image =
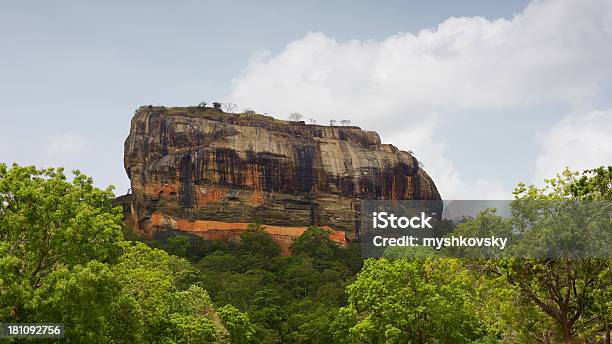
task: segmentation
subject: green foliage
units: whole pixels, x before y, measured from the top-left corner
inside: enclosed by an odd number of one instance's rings
[[[206,291],[200,287],[193,285],[184,291],[179,291],[172,294],[170,299],[169,310],[166,316],[168,320],[168,326],[163,334],[176,343],[209,343],[213,342],[223,335],[225,330],[218,324],[214,324],[212,320],[215,316],[212,303]]]
[[[347,287],[349,298],[349,304],[340,310],[334,324],[334,339],[339,342],[352,343],[373,343],[386,342],[409,343],[468,343],[478,338],[481,334],[481,326],[473,311],[471,282],[470,275],[459,260],[445,259],[432,259],[418,260],[398,259],[392,260],[384,259],[372,260],[367,261],[354,283]]]
[[[242,237],[240,246],[234,248],[229,246],[208,254],[195,265],[201,270],[200,284],[207,289],[216,305],[231,306],[248,316],[254,334],[251,338],[254,342],[269,343],[329,343],[332,337],[330,327],[338,308],[345,304],[346,300],[344,289],[354,276],[352,270],[360,266],[361,258],[353,245],[353,250],[345,251],[329,240],[326,232],[315,228],[304,233],[300,241],[306,249],[299,251],[303,254],[286,257],[278,256],[278,249],[268,234],[258,229],[258,225],[253,225]],[[313,237],[327,246],[325,258],[314,258],[310,256],[320,253],[314,245]],[[223,319],[230,332],[230,325]],[[324,237],[319,237],[319,233],[324,233]],[[233,311],[225,314],[238,314]]]
[[[438,259],[426,252],[418,252],[407,259],[368,260],[354,283],[347,288],[349,299],[348,305],[340,309],[332,327],[334,341],[342,343],[370,343],[374,342],[461,343],[522,343],[601,342],[610,329],[612,271],[610,259],[587,257],[580,258],[542,258],[553,252],[563,252],[570,257],[573,248],[590,249],[590,253],[605,257],[612,232],[609,224],[612,167],[600,167],[580,174],[566,170],[555,178],[547,180],[543,188],[521,184],[516,189],[510,218],[502,218],[493,210],[488,210],[471,219],[467,219],[454,230],[455,235],[483,237],[493,234],[520,240],[510,248],[513,258],[477,259]],[[399,250],[387,252],[391,257],[408,257]],[[496,253],[492,251],[489,256],[496,257]]]
[[[241,242],[240,247],[243,252],[254,255],[259,255],[268,258],[276,256],[280,253],[280,247],[274,243],[270,235],[264,232],[260,226],[256,224],[250,224],[248,230],[241,234]]]
[[[0,304],[9,306],[3,309],[0,320],[24,321],[30,318],[30,302],[33,298],[35,290],[47,283],[46,277],[58,269],[65,267],[69,268],[93,260],[104,262],[112,262],[120,253],[119,243],[123,240],[121,230],[121,209],[112,207],[112,189],[101,190],[93,187],[92,179],[75,170],[72,182],[67,181],[62,168],[39,170],[32,166],[24,167],[14,165],[10,168],[0,163]]]
[[[329,232],[318,228],[309,228],[298,241],[298,255],[287,257],[279,257],[280,249],[259,224],[252,224],[242,235],[239,245],[217,241],[206,241],[184,235],[176,235],[160,242],[148,242],[153,246],[194,261],[197,271],[187,268],[182,271],[184,288],[191,284],[203,286],[210,294],[215,304],[226,307],[230,305],[241,314],[247,315],[252,327],[251,341],[265,343],[293,342],[308,343],[313,342],[322,343],[331,341],[330,325],[338,308],[346,303],[345,287],[362,264],[358,245],[354,244],[347,249],[342,249],[328,238]],[[152,315],[147,321],[154,330],[156,321]],[[151,260],[164,263],[165,257],[156,257]],[[148,338],[161,336],[160,329]],[[226,320],[231,314],[240,315],[235,312],[226,312]],[[132,280],[147,280],[143,275]],[[154,267],[146,267],[142,273],[149,271]],[[146,286],[139,287],[135,290],[147,290]],[[156,283],[157,279],[142,284]],[[218,335],[216,340],[222,340],[222,336]],[[152,290],[147,295],[154,295]]]
[[[0,322],[64,322],[66,331],[65,338],[70,343],[198,343],[223,342],[228,334],[217,315],[206,291],[194,284],[199,278],[199,271],[185,259],[173,256],[140,243],[129,243],[122,236],[121,209],[112,207],[113,195],[110,188],[103,190],[95,188],[90,178],[76,171],[72,181],[67,181],[62,169],[40,169],[13,165],[10,169],[0,163]],[[172,243],[180,248],[180,239]]]
[[[594,341],[600,333],[610,328],[610,294],[612,259],[590,257],[574,258],[508,258],[474,262],[475,271],[487,273],[490,281],[498,281],[500,290],[506,290],[504,298],[497,294],[484,300],[488,303],[498,305],[505,322],[493,321],[493,326],[500,326],[504,335],[516,342]],[[566,170],[555,178],[549,179],[542,188],[520,184],[515,191],[516,200],[512,205],[513,232],[523,236],[519,249],[526,249],[530,252],[535,252],[534,248],[562,251],[564,240],[580,248],[588,247],[595,252],[606,253],[607,246],[598,251],[597,245],[609,243],[612,233],[609,218],[604,215],[610,213],[611,187],[610,178],[612,167],[600,167],[580,174]],[[498,221],[494,213],[480,214],[489,221]],[[513,317],[507,313],[518,311],[527,316]],[[589,222],[585,225],[587,218],[603,218],[608,220]],[[590,214],[604,212],[594,217]],[[574,202],[575,198],[583,201]],[[474,225],[471,221],[466,226]],[[566,256],[571,257],[569,251]]]
[[[83,266],[77,265],[71,269],[65,268],[57,269],[47,276],[45,285],[35,291],[35,300],[38,304],[34,312],[33,321],[40,322],[50,321],[65,323],[66,337],[82,343],[135,343],[141,340],[143,329],[141,308],[132,296],[123,293],[121,283],[112,273],[106,264],[92,261]]]
[[[255,329],[249,318],[248,314],[240,311],[233,306],[229,304],[218,309],[219,315],[230,334],[231,343],[236,344],[246,344],[255,342],[254,337]]]
[[[115,274],[123,286],[126,293],[136,299],[141,307],[144,315],[147,328],[153,329],[163,326],[163,314],[167,313],[168,309],[167,297],[174,289],[173,283],[174,281],[168,263],[171,257],[165,252],[160,250],[152,249],[143,244],[137,243],[132,245],[125,245],[124,252],[119,261],[113,268]],[[159,332],[162,330],[158,330],[154,332]]]
[[[190,238],[185,235],[174,235],[176,236],[169,237],[166,242],[166,251],[171,253],[171,254],[183,257],[186,257],[188,253],[191,246]]]
[[[601,166],[595,169],[585,170],[581,173],[566,169],[554,177],[549,179],[545,179],[545,184],[541,189],[533,185],[527,186],[523,183],[519,183],[514,192],[516,199],[539,199],[537,200],[548,199],[575,198],[580,199],[603,200],[612,200],[612,166]]]
[[[76,171],[72,181],[68,181],[62,170],[0,165],[0,322],[65,322],[67,341],[77,343],[332,343],[524,343],[572,341],[601,342],[612,321],[612,272],[610,259],[528,258],[469,259],[428,258],[429,252],[418,252],[408,258],[400,251],[388,255],[405,259],[369,259],[363,267],[358,245],[341,248],[329,238],[329,231],[311,226],[292,246],[293,257],[282,257],[272,238],[255,223],[241,236],[240,244],[205,240],[178,234],[160,242],[138,243],[123,239],[120,209],[112,208],[112,189],[98,190],[89,178]],[[612,167],[602,167],[580,173],[565,171],[541,188],[519,184],[510,220],[499,217],[494,211],[487,211],[459,225],[456,231],[473,237],[493,233],[527,237],[525,249],[543,246],[551,237],[568,235],[566,228],[580,228],[580,221],[562,217],[562,206],[543,207],[541,200],[571,200],[610,201]],[[592,224],[582,232],[589,233],[585,245],[610,235],[606,222]],[[583,214],[609,211],[605,206],[581,209]],[[532,228],[542,229],[540,236],[529,236]]]
[[[287,314],[286,319],[281,328],[282,337],[288,342],[295,343],[333,343],[333,335],[331,331],[331,325],[338,310],[323,302],[317,297],[310,297],[308,298],[294,301],[286,306],[285,313]]]
[[[143,313],[145,332],[145,341],[150,342],[161,342],[167,340],[179,343],[191,343],[208,342],[215,339],[222,330],[221,326],[215,326],[211,320],[214,314],[209,294],[199,286],[184,282],[190,280],[195,271],[192,265],[184,259],[169,255],[164,251],[151,248],[141,243],[124,244],[123,249],[124,253],[113,268],[115,274],[123,286],[123,290],[137,301]]]
[[[309,227],[292,245],[291,250],[294,255],[302,255],[318,259],[333,259],[338,251],[338,245],[329,238],[331,231],[317,227]]]
[[[171,313],[167,319],[168,325],[162,337],[160,342],[165,343],[190,343],[188,344],[202,343],[202,344],[215,342],[217,337],[216,336],[215,328],[209,319],[202,317],[197,317],[190,315],[186,315],[179,313]],[[161,338],[156,335],[153,339],[159,340]]]

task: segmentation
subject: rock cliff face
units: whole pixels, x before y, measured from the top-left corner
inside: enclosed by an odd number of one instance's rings
[[[330,127],[278,120],[267,116],[252,114],[228,114],[212,108],[184,108],[140,107],[132,119],[130,133],[125,143],[125,169],[131,181],[131,195],[128,199],[130,224],[136,230],[149,235],[169,229],[193,233],[206,238],[235,238],[250,223],[260,220],[286,252],[291,241],[310,225],[327,226],[335,231],[334,240],[344,243],[346,238],[355,239],[359,223],[359,204],[364,199],[440,199],[439,194],[432,180],[419,166],[415,158],[391,145],[381,144],[378,134],[355,127]]]

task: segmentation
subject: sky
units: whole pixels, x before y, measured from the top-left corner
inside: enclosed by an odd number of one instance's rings
[[[286,119],[291,112],[299,112],[321,124],[348,118],[353,125],[379,132],[382,141],[413,152],[434,179],[444,199],[506,199],[519,181],[538,184],[567,166],[577,170],[612,164],[612,2],[605,0],[563,1],[199,1],[24,1],[4,3],[0,12],[0,162],[76,168],[93,177],[98,186],[115,185],[117,194],[125,193],[130,186],[123,167],[123,146],[134,110],[141,105],[184,106],[220,100]]]

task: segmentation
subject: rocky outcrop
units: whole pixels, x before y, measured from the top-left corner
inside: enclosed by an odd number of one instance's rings
[[[260,221],[277,241],[290,242],[309,225],[328,226],[336,231],[334,239],[342,242],[345,234],[350,239],[356,238],[360,201],[370,199],[440,199],[439,194],[434,184],[413,156],[391,145],[381,144],[378,134],[355,127],[333,127],[278,120],[268,116],[253,114],[228,114],[213,108],[186,108],[140,107],[132,120],[130,133],[125,143],[125,169],[131,181],[131,196],[129,200],[129,222],[134,229],[150,235],[161,230],[171,229],[183,231],[209,238],[235,237],[249,223]]]

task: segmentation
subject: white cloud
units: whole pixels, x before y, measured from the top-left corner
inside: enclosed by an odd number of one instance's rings
[[[541,184],[545,178],[551,178],[561,171],[566,167],[579,171],[593,168],[603,165],[612,165],[612,109],[604,111],[595,111],[578,115],[568,115],[562,119],[550,129],[540,135],[540,154],[536,161],[535,183]]]
[[[510,190],[505,189],[500,181],[494,178],[480,177],[471,179],[469,183],[455,167],[453,163],[448,157],[446,143],[433,141],[433,133],[436,127],[436,121],[432,122],[408,128],[396,133],[382,137],[383,142],[391,143],[404,150],[411,150],[418,159],[424,161],[424,168],[432,177],[443,197],[448,200],[457,199],[499,200],[512,198]],[[478,156],[478,151],[473,153]]]
[[[417,158],[425,160],[424,167],[432,176],[442,195],[446,199],[463,199],[498,200],[509,199],[511,196],[511,192],[505,189],[499,181],[493,178],[478,178],[470,183],[466,181],[448,158],[446,153],[447,145],[440,142],[434,142],[432,139],[434,126],[428,127],[420,127],[412,128],[396,135],[392,135],[384,138],[386,142],[392,143],[401,149],[414,151]]]
[[[508,195],[494,178],[482,178],[470,183],[461,177],[445,154],[445,143],[434,141],[433,134],[439,122],[458,111],[481,111],[491,109],[522,109],[526,106],[553,104],[573,105],[588,102],[599,89],[600,83],[609,78],[612,70],[612,2],[606,0],[562,1],[534,1],[520,14],[511,19],[488,20],[480,17],[449,18],[434,29],[397,34],[380,41],[352,41],[339,42],[321,33],[311,33],[288,44],[284,50],[276,55],[261,51],[251,60],[243,75],[234,81],[234,88],[226,99],[244,107],[249,106],[259,111],[282,115],[298,111],[323,123],[332,118],[338,119],[349,118],[354,124],[380,132],[383,140],[416,152],[425,162],[445,198],[497,198],[501,195]]]

